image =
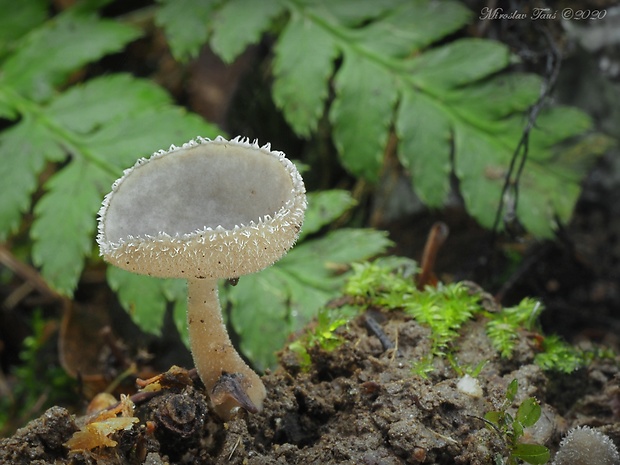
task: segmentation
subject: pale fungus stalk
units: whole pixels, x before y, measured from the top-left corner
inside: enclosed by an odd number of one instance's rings
[[[192,351],[195,364],[203,382],[211,394],[216,412],[228,412],[239,405],[252,412],[261,410],[263,401],[266,395],[265,387],[256,373],[246,364],[232,345],[222,318],[217,288],[217,279],[188,279],[188,309],[187,318]],[[241,386],[243,390],[238,396],[230,392],[226,395],[219,395],[213,396],[213,389],[220,380],[223,373],[241,375]],[[243,396],[244,391],[249,399],[249,404]]]
[[[207,389],[217,413],[228,419],[239,406],[249,411],[260,411],[266,394],[260,378],[243,361],[232,345],[223,322],[217,292],[217,279],[231,279],[263,269],[282,257],[297,239],[303,220],[306,203],[304,184],[296,168],[282,153],[239,138],[228,141],[220,137],[213,140],[199,138],[169,150],[157,152],[149,159],[141,159],[114,184],[99,213],[99,233],[97,238],[101,253],[107,261],[126,270],[158,277],[183,277],[189,280],[188,322],[191,348],[197,370]]]

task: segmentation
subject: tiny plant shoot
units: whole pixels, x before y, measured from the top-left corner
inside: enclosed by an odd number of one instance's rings
[[[517,465],[520,460],[533,465],[541,465],[547,463],[550,457],[550,452],[545,446],[521,442],[525,428],[534,426],[541,416],[541,408],[535,398],[526,398],[517,408],[514,418],[507,410],[514,404],[518,388],[518,382],[515,378],[508,386],[505,398],[498,410],[486,413],[484,417],[487,426],[496,431],[505,443],[507,454],[507,461],[503,462],[502,457],[496,457],[494,461],[498,464]]]

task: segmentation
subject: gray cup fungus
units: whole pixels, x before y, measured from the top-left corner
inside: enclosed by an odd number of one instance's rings
[[[199,138],[183,145],[154,153],[149,159],[141,159],[112,185],[112,190],[105,198],[99,214],[98,237],[101,255],[111,264],[136,273],[159,277],[188,278],[188,323],[191,348],[197,370],[209,393],[217,413],[227,420],[240,405],[251,411],[261,409],[266,393],[264,386],[257,374],[246,365],[232,345],[223,322],[217,291],[217,279],[234,278],[266,268],[282,257],[297,239],[303,220],[306,206],[305,189],[302,179],[295,167],[281,152],[270,150],[269,144],[262,147],[245,139],[236,138],[229,141],[218,137],[214,140]],[[237,395],[222,395],[218,383],[224,378],[237,380],[241,393]]]

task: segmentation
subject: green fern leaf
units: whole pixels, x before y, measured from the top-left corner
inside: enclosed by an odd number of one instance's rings
[[[2,15],[0,15],[0,57],[8,52],[14,43],[32,29],[38,26],[46,20],[47,16],[48,3],[47,0],[32,0],[25,2],[17,2],[10,0],[0,0],[0,11],[2,11]]]
[[[101,188],[110,183],[110,175],[82,159],[76,159],[52,177],[45,185],[47,192],[36,205],[35,210],[36,218],[30,231],[34,242],[32,253],[35,264],[41,267],[41,274],[51,286],[63,294],[71,295],[76,286],[83,268],[84,258],[92,249],[92,238],[97,224],[93,212],[96,212],[101,201]]]
[[[487,228],[493,225],[508,167],[527,124],[523,113],[538,100],[542,85],[540,77],[526,74],[503,72],[514,59],[505,45],[491,40],[468,38],[450,41],[440,46],[433,45],[466,25],[473,15],[459,1],[389,0],[381,2],[358,0],[281,0],[290,16],[274,46],[274,101],[297,134],[306,138],[315,130],[330,89],[334,90],[329,116],[333,139],[344,167],[354,175],[375,182],[379,180],[391,127],[395,128],[398,139],[398,158],[411,176],[412,187],[427,205],[440,208],[446,200],[450,189],[450,177],[455,174],[469,213]],[[551,235],[557,224],[568,220],[575,202],[584,168],[610,144],[601,137],[587,137],[569,154],[563,155],[555,145],[583,136],[590,127],[588,118],[580,111],[559,109],[542,114],[529,140],[529,160],[521,178],[519,203],[516,210],[519,220],[532,232],[543,237]],[[225,60],[232,60],[267,24],[261,4],[245,2],[241,20],[233,21],[230,12],[240,7],[242,0],[235,0],[222,6],[225,27],[212,18],[211,25],[215,32],[216,49]],[[515,200],[508,197],[504,212],[514,207]],[[232,39],[239,35],[243,38],[238,44]]]
[[[317,123],[322,115],[328,93],[327,82],[332,73],[333,62],[338,52],[335,41],[323,28],[299,15],[294,15],[282,33],[275,48],[273,96],[274,102],[283,112],[285,118],[297,134],[308,137],[316,128]],[[302,54],[299,50],[312,50],[312,53]]]
[[[30,231],[33,261],[51,286],[65,295],[71,295],[77,284],[87,256],[91,256],[97,212],[113,181],[138,158],[175,143],[180,144],[198,136],[215,137],[219,131],[198,117],[174,106],[165,91],[151,82],[120,74],[102,77],[71,87],[63,93],[54,89],[76,68],[105,54],[119,49],[139,33],[132,28],[109,20],[98,19],[92,11],[108,0],[84,1],[57,16],[18,40],[5,57],[0,48],[0,61],[4,58],[0,86],[0,115],[21,118],[20,122],[0,133],[0,238],[4,240],[19,227],[22,215],[30,210],[31,197],[37,188],[39,175],[47,167],[51,176],[43,187],[44,194],[34,207],[34,218]],[[182,328],[178,315],[185,308],[185,286],[174,280],[157,280],[110,269],[109,276],[111,286],[118,291],[121,302],[145,332],[159,333],[167,300],[175,300],[175,322]],[[5,33],[4,41],[13,40],[16,33]]]
[[[183,341],[188,345],[189,340],[188,336],[186,316],[187,306],[187,284],[185,279],[163,279],[132,273],[110,265],[107,269],[106,279],[111,289],[116,292],[120,303],[132,319],[144,332],[155,335],[160,337],[165,313],[169,304],[173,305],[173,321]]]
[[[119,120],[126,120],[128,116],[147,111],[151,112],[171,103],[169,95],[160,87],[150,81],[137,79],[125,74],[116,74],[90,80],[83,84],[72,87],[54,100],[48,107],[48,116],[67,129],[78,133],[87,134],[98,128]]]
[[[354,206],[356,202],[348,191],[342,190],[330,190],[326,191],[313,192],[307,194],[308,203],[310,207],[306,213],[302,230],[299,237],[300,242],[307,235],[317,232],[324,226],[329,224],[348,210]]]
[[[478,131],[470,125],[457,121],[454,126],[455,173],[460,182],[460,189],[468,212],[484,226],[488,228],[492,226],[500,197],[503,181],[512,152],[509,148],[502,145],[500,141],[488,134]]]
[[[21,122],[0,133],[0,190],[0,237],[4,239],[17,229],[22,215],[30,209],[30,198],[37,187],[38,177],[48,162],[68,161],[67,165],[58,169],[44,186],[46,192],[34,208],[35,217],[31,230],[33,260],[51,286],[63,294],[70,295],[77,284],[87,255],[91,252],[97,212],[104,194],[109,191],[112,181],[141,156],[146,156],[161,148],[167,148],[173,142],[179,144],[197,136],[214,137],[219,132],[200,118],[172,105],[170,97],[155,84],[125,75],[116,75],[98,78],[59,94],[46,103],[37,102],[47,91],[40,93],[40,89],[52,89],[62,76],[75,67],[123,44],[136,33],[130,28],[68,10],[31,33],[5,62],[12,73],[23,66],[27,57],[32,57],[31,47],[45,38],[52,44],[62,44],[72,38],[74,33],[89,28],[89,35],[94,40],[69,59],[58,65],[44,61],[25,77],[25,83],[12,81],[11,72],[0,78],[0,101],[6,101],[22,118]],[[38,83],[36,92],[28,88],[28,80]]]
[[[394,9],[387,17],[353,32],[356,42],[344,48],[344,64],[336,75],[336,96],[330,116],[334,125],[334,138],[344,165],[355,174],[375,182],[381,167],[380,155],[386,139],[363,140],[381,133],[381,121],[365,124],[368,112],[381,116],[384,125],[391,117],[387,107],[394,102],[390,95],[391,89],[397,81],[402,88],[395,126],[399,139],[398,154],[402,164],[410,173],[414,189],[429,206],[439,207],[445,202],[450,188],[450,176],[453,169],[460,181],[460,186],[469,213],[488,228],[493,224],[507,167],[522,133],[525,122],[521,117],[513,116],[531,106],[540,94],[540,78],[529,75],[511,75],[488,78],[510,64],[510,54],[506,47],[493,41],[474,39],[462,39],[425,52],[410,59],[406,58],[406,43],[399,43],[397,38],[383,38],[381,34],[366,34],[376,28],[394,26],[411,11],[423,12],[421,17],[433,13],[432,6],[425,1]],[[582,113],[574,110],[567,112],[556,111],[540,119],[539,129],[532,133],[531,158],[540,162],[530,163],[522,178],[522,186],[517,213],[523,224],[532,232],[543,237],[549,236],[556,226],[555,217],[564,221],[569,217],[579,189],[577,182],[583,170],[571,170],[556,159],[552,162],[553,153],[548,149],[553,145],[588,129],[588,122]],[[339,118],[339,113],[352,99],[351,95],[373,95],[372,91],[355,82],[370,74],[368,62],[379,68],[386,76],[382,84],[384,95],[376,94],[372,101],[359,98],[363,104]],[[436,34],[428,32],[428,44],[462,23],[468,16],[466,12],[455,9],[454,17],[443,25]],[[347,35],[333,27],[331,33],[339,37]],[[384,56],[404,57],[400,64]],[[570,184],[562,189],[555,189],[568,179]],[[347,85],[355,89],[347,95]],[[539,143],[539,134],[545,142]],[[558,196],[557,191],[567,195]]]
[[[534,149],[543,149],[550,148],[559,143],[564,141],[569,138],[582,133],[588,130],[592,127],[592,121],[590,117],[578,109],[564,106],[559,106],[550,109],[542,114],[536,122],[536,130],[533,131],[531,137],[531,144]],[[552,153],[541,153],[537,151],[532,156],[539,161],[550,157]]]
[[[18,119],[18,113],[12,105],[0,94],[0,119],[13,120]]]
[[[350,229],[344,228],[330,232],[321,238],[305,242],[298,245],[286,256],[277,265],[286,270],[288,274],[311,286],[326,290],[337,289],[344,281],[343,275],[335,275],[333,271],[341,271],[350,263],[360,261],[379,254],[386,250],[392,244],[385,232],[366,229]]]
[[[112,20],[103,20],[92,14],[80,14],[68,9],[29,34],[20,43],[15,53],[8,57],[2,66],[3,72],[0,76],[0,95],[4,86],[10,86],[21,94],[37,101],[44,101],[51,97],[55,86],[63,82],[72,71],[87,63],[98,59],[106,54],[120,50],[130,41],[138,37],[141,31]]]
[[[283,6],[279,0],[263,0],[253,8],[247,0],[227,0],[217,12],[212,24],[213,30],[210,44],[213,49],[225,62],[229,63],[242,53],[249,44],[257,42],[261,35],[269,26],[273,18],[283,11]]]
[[[232,304],[230,322],[240,337],[242,351],[261,369],[273,365],[275,361],[275,352],[282,347],[289,334],[300,329],[317,314],[320,307],[336,296],[347,275],[341,272],[349,263],[369,258],[385,251],[391,243],[384,233],[370,230],[340,229],[332,232],[321,238],[302,242],[273,266],[258,273],[242,277],[236,287],[222,287],[222,297]],[[326,191],[309,195],[309,206],[304,227],[308,224],[309,232],[313,232],[352,206],[353,202],[349,194],[343,191]],[[270,334],[269,340],[265,341],[264,334]]]
[[[388,138],[388,133],[397,96],[394,78],[387,69],[354,53],[345,53],[344,63],[335,79],[335,83],[337,98],[334,102],[329,114],[333,127],[333,136],[344,166],[355,175],[361,176],[374,182],[378,180],[381,169],[384,149]]]
[[[290,316],[288,308],[288,297],[287,280],[289,280],[276,265],[256,274],[242,277],[236,287],[228,289],[224,294],[232,305],[230,313],[230,323],[240,337],[240,347],[242,351],[260,370],[272,365],[275,360],[275,351],[282,347],[290,330]],[[268,333],[269,337],[265,338]]]
[[[361,28],[353,29],[351,35],[362,50],[368,50],[378,54],[396,58],[405,58],[424,47],[464,26],[472,16],[470,11],[460,3],[452,1],[435,2],[424,0],[415,1],[373,2],[376,6],[380,5],[386,10],[381,18]],[[346,14],[338,14],[342,5],[331,7],[343,25],[351,25]],[[364,12],[363,8],[351,5],[350,12],[357,16]]]
[[[156,335],[160,335],[163,324],[163,320],[168,300],[167,289],[170,285],[167,280],[150,277],[129,272],[110,265],[107,270],[107,280],[112,290],[116,292],[120,303],[127,311],[132,320],[145,332]]]
[[[585,166],[592,162],[594,154],[599,153],[609,145],[604,143],[590,146],[580,158],[578,166],[582,169],[575,169],[572,161],[564,162],[566,156],[557,156],[554,145],[572,136],[583,133],[590,125],[589,117],[576,109],[566,110],[566,115],[557,119],[552,115],[543,114],[540,118],[541,125],[532,131],[527,163],[520,180],[517,215],[527,229],[539,237],[549,237],[557,227],[557,219],[563,222],[569,219],[580,191],[579,183]],[[468,211],[485,227],[492,226],[499,203],[507,167],[514,151],[516,137],[509,137],[518,133],[522,124],[520,119],[514,118],[506,123],[506,135],[496,134],[492,128],[476,127],[457,121],[454,125],[455,149],[455,170]],[[509,204],[515,201],[512,192],[504,201]]]
[[[413,185],[418,195],[425,204],[432,207],[439,207],[443,205],[450,191],[449,175],[451,171],[452,137],[450,120],[442,106],[437,102],[424,94],[406,90],[399,105],[396,123],[396,131],[399,139],[398,154],[400,160],[411,176]]]
[[[155,20],[157,25],[164,29],[173,54],[177,60],[186,61],[197,56],[202,46],[207,42],[208,34],[207,24],[216,7],[220,4],[221,0],[157,0],[161,5],[156,14]]]
[[[121,169],[128,168],[140,157],[147,157],[155,151],[161,149],[167,149],[173,143],[179,145],[198,136],[213,138],[222,132],[208,124],[197,115],[188,113],[181,108],[169,106],[161,108],[153,108],[146,112],[132,115],[127,118],[115,120],[86,138],[86,142],[98,159],[106,161]],[[122,171],[118,169],[116,171],[119,177]]]
[[[602,154],[605,149],[610,146],[611,141],[603,136],[595,137],[582,141],[585,151],[579,153],[574,150],[568,151],[566,149],[558,150],[551,146],[541,147],[550,143],[544,138],[547,134],[551,140],[558,137],[558,141],[562,141],[561,137],[570,137],[570,132],[558,127],[557,131],[545,125],[546,118],[541,117],[541,125],[532,134],[533,141],[529,158],[521,180],[521,187],[519,191],[518,217],[528,230],[540,237],[548,237],[558,226],[556,222],[558,218],[563,222],[570,218],[581,191],[580,181],[583,173],[587,172],[594,160],[593,154]],[[589,118],[581,112],[571,123],[565,118],[559,118],[558,121],[565,121],[569,128],[589,124]],[[572,113],[571,109],[566,109],[567,113]],[[535,140],[541,138],[540,142]]]
[[[410,0],[384,0],[379,2],[371,0],[339,0],[335,2],[332,0],[305,0],[300,3],[309,10],[315,16],[319,18],[326,18],[333,23],[340,23],[349,27],[355,27],[368,20],[384,14],[389,11],[398,6],[408,2]]]
[[[180,279],[166,279],[164,282],[164,294],[169,302],[173,302],[172,316],[174,324],[182,341],[189,347],[189,334],[187,322],[187,284],[186,280]]]
[[[31,118],[26,118],[18,124],[0,133],[0,241],[6,240],[8,236],[16,231],[20,223],[22,214],[26,213],[30,207],[32,193],[36,190],[38,183],[38,177],[48,160],[61,160],[65,155],[55,142],[53,135],[45,127],[36,125]]]
[[[407,66],[413,74],[412,78],[416,85],[425,91],[432,91],[434,96],[439,97],[444,89],[453,88],[476,81],[504,68],[509,64],[510,56],[508,48],[502,44],[490,40],[474,39],[461,39],[443,46],[429,50],[413,59]]]
[[[521,73],[513,73],[509,74],[503,74],[468,86],[458,87],[447,91],[442,94],[443,100],[463,119],[473,124],[482,119],[487,124],[526,110],[536,101],[540,93],[542,82],[541,78],[537,75]]]

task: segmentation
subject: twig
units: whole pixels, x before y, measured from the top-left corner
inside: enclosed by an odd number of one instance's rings
[[[371,315],[367,313],[364,318],[365,325],[379,340],[381,342],[382,346],[385,351],[392,350],[399,356],[402,355],[398,349],[390,339],[385,333],[376,319]]]
[[[519,182],[529,154],[529,139],[531,131],[535,126],[539,114],[544,107],[556,83],[561,65],[561,54],[547,30],[542,28],[541,30],[551,50],[547,55],[546,71],[548,79],[542,83],[538,101],[529,109],[528,120],[521,137],[513,153],[508,170],[506,174],[492,230],[492,239],[491,244],[495,243],[501,218],[505,207],[508,207],[503,219],[508,223],[515,221],[519,198]]]
[[[449,233],[449,228],[444,222],[436,222],[433,225],[429,233],[423,252],[421,263],[421,270],[416,279],[416,285],[419,290],[423,290],[426,285],[432,284],[434,273],[433,274],[436,258],[439,250],[447,238]]]
[[[0,244],[0,263],[9,269],[14,273],[25,281],[32,288],[42,295],[52,300],[57,301],[64,300],[64,297],[59,294],[48,286],[47,282],[43,279],[38,271],[33,267],[20,261],[11,253],[9,249]],[[17,299],[10,296],[5,300],[5,306],[11,305],[10,309],[16,306],[19,302],[27,293],[20,292],[21,287],[15,292],[19,292],[19,298]]]
[[[228,461],[230,461],[234,453],[239,445],[241,441],[241,436],[239,436],[236,442],[227,458]]]

